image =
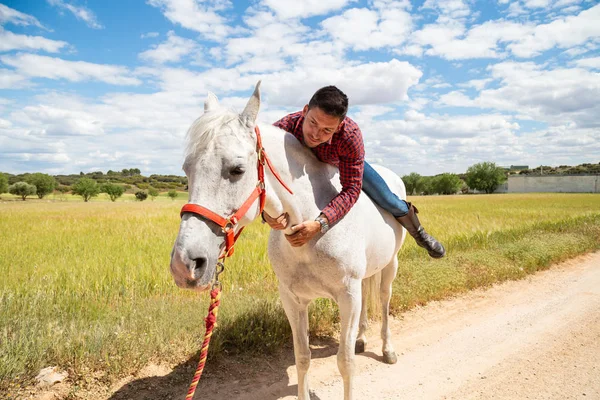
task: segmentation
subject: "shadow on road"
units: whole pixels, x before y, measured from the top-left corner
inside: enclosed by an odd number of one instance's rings
[[[208,362],[197,388],[194,399],[213,400],[233,399],[250,400],[274,400],[284,397],[297,395],[297,384],[291,384],[287,372],[289,367],[295,368],[293,352],[292,347],[285,347],[279,354],[261,357],[257,356],[232,356]],[[136,379],[119,388],[108,400],[156,400],[185,399],[189,384],[195,371],[199,357],[199,351],[191,358],[175,367],[168,375],[147,377]],[[338,349],[338,342],[331,338],[311,339],[311,359],[325,358],[336,354]],[[366,352],[357,356],[368,357],[381,361],[382,357],[372,352]],[[311,400],[322,400],[315,394],[311,392]]]

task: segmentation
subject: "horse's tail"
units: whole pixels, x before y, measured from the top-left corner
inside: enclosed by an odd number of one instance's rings
[[[367,312],[368,318],[380,320],[382,312],[380,297],[381,285],[381,270],[373,275],[365,279],[364,279],[362,288],[364,289],[362,294],[366,300],[365,303],[367,308]]]

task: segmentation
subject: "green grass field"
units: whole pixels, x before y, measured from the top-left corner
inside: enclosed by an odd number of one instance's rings
[[[187,360],[199,350],[209,296],[181,290],[174,285],[168,269],[170,252],[179,227],[179,210],[185,200],[182,194],[175,202],[161,195],[156,201],[136,202],[126,196],[113,204],[101,196],[88,203],[67,196],[68,200],[0,201],[0,383],[0,393],[28,384],[41,368],[55,364],[70,372],[70,378],[77,386],[89,383],[89,372],[93,372],[95,382],[111,382],[151,362],[177,363]],[[415,305],[507,279],[515,279],[559,261],[600,248],[600,196],[591,194],[509,194],[499,195],[415,197],[411,199],[419,207],[422,224],[448,248],[448,258],[433,260],[409,238],[400,254],[400,270],[394,285],[393,312],[397,314]],[[266,256],[267,227],[255,222],[244,233],[222,276],[224,291],[218,327],[211,343],[211,357],[239,352],[275,352],[291,340],[291,332],[277,297],[277,283]],[[317,300],[311,308],[311,335],[336,335],[337,307],[327,300]]]

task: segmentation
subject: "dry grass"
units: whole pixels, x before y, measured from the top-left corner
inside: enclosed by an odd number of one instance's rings
[[[70,371],[74,381],[81,379],[88,370],[103,371],[94,378],[108,382],[140,368],[151,361],[179,362],[196,353],[203,333],[201,328],[208,298],[176,288],[168,272],[169,256],[179,225],[178,212],[184,200],[134,202],[18,201],[0,202],[0,393],[11,385],[25,383],[43,367],[57,365]],[[434,197],[412,198],[421,211],[420,216],[424,226],[448,247],[448,258],[433,261],[409,239],[400,255],[400,269],[392,304],[396,313],[421,303],[506,279],[514,279],[553,263],[600,247],[600,196],[589,194],[528,194]],[[235,352],[269,352],[290,341],[290,329],[277,297],[277,283],[266,256],[267,227],[256,222],[246,230],[223,276],[225,294],[219,317],[219,326],[211,344],[211,356]],[[337,308],[328,300],[319,300],[312,305],[311,322],[312,335],[332,335],[336,330]]]

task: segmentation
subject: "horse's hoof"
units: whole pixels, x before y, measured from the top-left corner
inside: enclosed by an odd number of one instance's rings
[[[358,339],[355,344],[355,354],[359,354],[365,352],[365,341],[361,339]]]
[[[397,356],[395,352],[393,351],[389,352],[384,352],[383,355],[383,359],[384,363],[389,364],[395,364],[397,361]]]

